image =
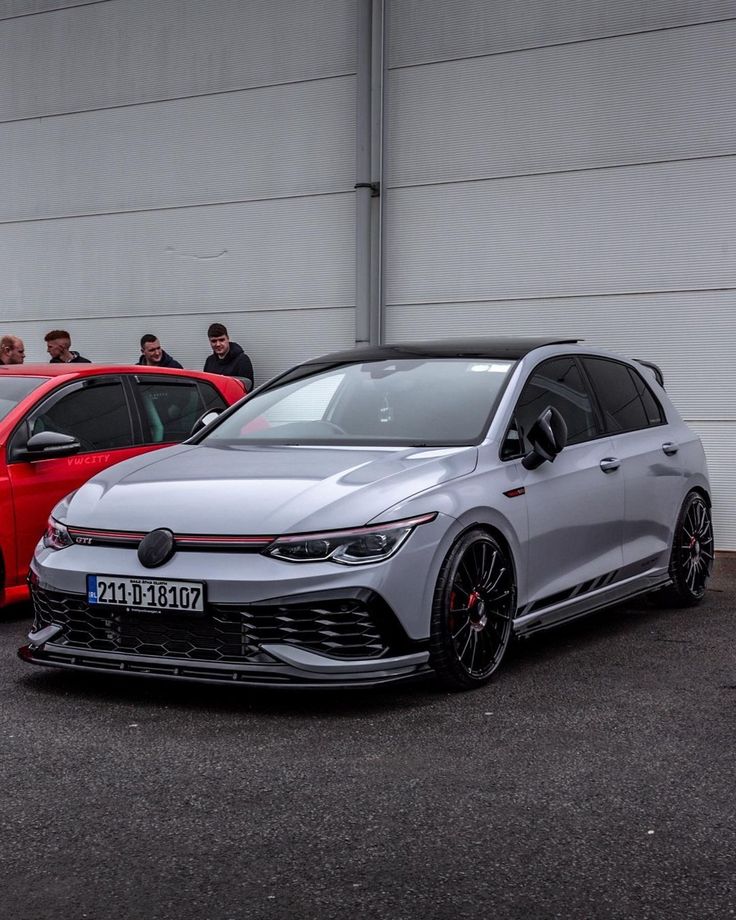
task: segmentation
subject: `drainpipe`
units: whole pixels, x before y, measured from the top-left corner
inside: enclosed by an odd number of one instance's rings
[[[384,0],[358,0],[357,9],[356,136],[356,225],[355,274],[356,303],[355,310],[355,344],[378,344],[381,339],[382,314],[381,243],[381,196],[383,97],[383,16]]]

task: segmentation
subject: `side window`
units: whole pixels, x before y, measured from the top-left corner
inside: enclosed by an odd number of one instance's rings
[[[622,432],[638,430],[662,423],[663,417],[661,408],[641,377],[625,365],[611,360],[600,358],[584,358],[583,362],[595,389],[603,411],[606,429],[611,432]]]
[[[162,443],[179,442],[188,438],[197,419],[207,410],[224,408],[226,403],[214,387],[203,382],[201,392],[197,380],[164,380],[157,378],[139,378],[136,384],[136,392],[141,405],[144,431],[144,443]]]
[[[662,407],[640,374],[631,368],[628,368],[643,404],[649,426],[664,424],[666,420]]]
[[[42,405],[29,419],[30,433],[34,434],[44,431],[52,431],[72,435],[80,441],[82,451],[87,452],[128,447],[134,443],[134,439],[129,410],[122,383],[118,380],[96,380],[88,384],[77,387]]]
[[[220,411],[224,410],[228,405],[226,401],[219,391],[212,385],[206,382],[199,380],[198,384],[203,402],[203,413],[211,410]]]
[[[542,411],[550,406],[556,408],[564,417],[568,430],[568,444],[580,443],[598,436],[595,415],[591,400],[576,363],[572,357],[562,357],[548,360],[538,367],[524,386],[500,454],[505,459],[529,451],[528,432]]]

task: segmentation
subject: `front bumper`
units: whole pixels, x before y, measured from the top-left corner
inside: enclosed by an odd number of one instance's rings
[[[186,680],[259,686],[357,687],[405,680],[431,673],[425,643],[410,642],[381,598],[373,592],[362,590],[316,595],[305,595],[253,605],[208,605],[204,616],[155,615],[133,610],[91,607],[83,596],[45,590],[36,584],[31,587],[35,614],[34,628],[19,653],[23,661],[59,668]]]

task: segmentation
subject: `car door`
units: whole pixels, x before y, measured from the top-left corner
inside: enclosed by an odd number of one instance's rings
[[[619,462],[624,488],[623,559],[625,576],[631,576],[657,568],[668,568],[672,531],[682,497],[682,471],[678,455],[677,433],[668,422],[659,402],[639,372],[622,362],[602,357],[584,357],[582,362],[601,407],[605,427],[613,442],[612,454]]]
[[[80,485],[101,469],[141,452],[140,439],[120,377],[115,375],[89,378],[62,386],[36,404],[13,433],[7,448],[8,474],[15,509],[17,561],[16,583],[25,576],[36,543],[44,531],[49,513],[57,501]],[[80,440],[81,450],[72,456],[33,460],[22,458],[20,452],[31,435],[42,431],[55,431],[72,435]]]
[[[622,529],[623,483],[619,471],[607,465],[613,451],[612,439],[601,432],[600,419],[589,388],[575,357],[562,356],[546,360],[532,372],[520,395],[501,455],[509,458],[516,450],[519,479],[525,490],[529,530],[527,565],[528,603],[538,610],[605,583],[620,569],[622,562]],[[524,470],[520,458],[530,447],[527,434],[540,413],[551,405],[562,414],[568,429],[568,444],[553,461],[544,463],[534,470]]]

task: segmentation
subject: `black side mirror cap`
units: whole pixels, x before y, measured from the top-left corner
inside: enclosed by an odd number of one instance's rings
[[[44,431],[31,436],[24,447],[19,449],[16,455],[19,459],[38,460],[67,456],[77,453],[82,448],[78,439],[72,436],[58,432]]]
[[[567,443],[568,433],[566,422],[560,412],[549,405],[538,417],[529,431],[528,438],[533,448],[522,458],[522,465],[529,470],[537,469],[544,461],[553,462],[556,456],[563,450]]]

